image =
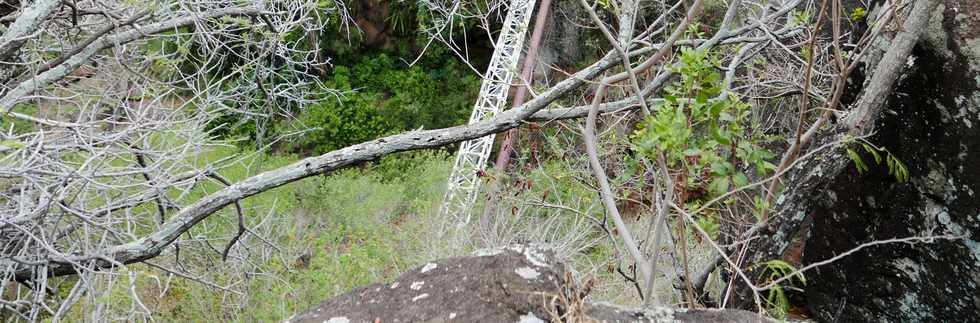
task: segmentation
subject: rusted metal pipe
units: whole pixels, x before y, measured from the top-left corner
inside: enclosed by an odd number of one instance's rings
[[[533,72],[538,51],[547,17],[547,14],[550,9],[551,0],[543,0],[539,3],[538,14],[535,21],[534,28],[530,41],[528,53],[525,57],[521,75],[521,79],[528,83],[517,87],[513,100],[512,107],[518,107],[524,103],[528,88],[533,84]],[[506,133],[497,156],[495,163],[495,168],[502,171],[505,170],[509,163],[514,141],[519,134],[518,127],[510,130]]]
[[[513,98],[512,107],[518,107],[524,104],[527,92],[533,81],[534,64],[537,56],[548,12],[550,10],[551,0],[542,0],[539,3],[538,12],[531,37],[528,51],[523,64],[521,76],[522,81],[527,83],[517,87]],[[514,139],[520,134],[517,127],[506,132],[497,156],[495,163],[495,168],[504,172],[509,164],[511,154],[513,150]],[[482,228],[489,228],[490,215],[494,212],[495,208],[493,201],[497,195],[503,176],[497,176],[492,182],[487,191],[487,203],[484,204],[484,211],[480,219],[480,224]]]

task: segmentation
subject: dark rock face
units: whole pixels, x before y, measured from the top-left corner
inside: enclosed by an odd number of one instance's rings
[[[588,29],[581,27],[591,22],[588,14],[576,0],[552,0],[545,27],[535,68],[535,78],[543,78],[546,74],[548,78],[562,77],[558,71],[554,71],[552,67],[556,67],[565,72],[573,71],[577,63],[581,62],[587,53],[594,48],[586,44],[596,36],[588,34]]]
[[[980,187],[980,37],[980,3],[974,0],[945,1],[933,16],[930,29],[915,50],[910,65],[891,98],[885,115],[876,126],[878,133],[869,141],[886,148],[907,165],[911,180],[899,184],[884,165],[874,167],[872,155],[863,158],[873,169],[861,175],[851,166],[828,185],[824,200],[812,214],[812,222],[803,257],[805,264],[827,259],[869,241],[918,236],[943,235],[962,236],[957,240],[941,240],[928,244],[891,244],[867,248],[837,262],[817,269],[807,275],[809,283],[805,290],[807,306],[817,318],[829,322],[980,322]]]
[[[582,301],[580,297],[569,297],[570,292],[577,293],[578,289],[567,280],[564,268],[549,252],[535,248],[515,247],[485,252],[481,255],[446,259],[426,264],[408,271],[390,284],[375,284],[363,287],[325,301],[313,309],[292,318],[288,322],[340,323],[345,322],[518,322],[525,323],[550,322],[557,314],[573,322],[770,322],[753,313],[739,310],[697,310],[687,311],[664,308],[644,311],[628,310],[609,305],[593,304]]]

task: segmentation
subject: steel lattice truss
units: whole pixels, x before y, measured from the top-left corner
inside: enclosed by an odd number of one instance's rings
[[[535,0],[512,0],[505,20],[497,41],[495,49],[481,87],[480,93],[469,120],[469,124],[491,119],[501,111],[507,103],[507,96],[513,79],[517,72],[517,64],[520,56]],[[456,157],[453,170],[448,182],[447,191],[440,211],[442,215],[455,217],[460,225],[468,223],[470,219],[470,212],[479,192],[481,179],[478,173],[486,167],[494,141],[494,134],[463,142]]]

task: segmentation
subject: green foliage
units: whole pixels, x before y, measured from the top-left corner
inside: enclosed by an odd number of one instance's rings
[[[244,242],[261,244],[252,235],[235,247],[249,255],[249,261],[230,260],[225,264],[211,262],[215,255],[181,255],[181,266],[173,265],[172,252],[155,259],[156,263],[203,273],[202,279],[240,291],[241,295],[223,292],[187,279],[172,279],[167,272],[148,266],[135,264],[126,267],[135,273],[133,281],[144,305],[152,312],[156,320],[167,322],[278,322],[307,309],[323,300],[366,284],[390,280],[408,268],[425,260],[425,252],[441,243],[423,235],[433,223],[452,161],[447,154],[435,150],[404,156],[391,156],[367,167],[343,170],[325,177],[311,178],[242,200],[249,228],[274,226],[272,230],[256,230],[278,247],[272,256],[256,255]],[[218,171],[232,182],[297,161],[297,156],[273,156],[255,153],[254,158]],[[122,278],[121,283],[109,287],[98,300],[108,313],[127,313],[134,305],[128,278]],[[232,208],[227,208],[199,223],[194,229],[219,237],[231,236],[238,226]],[[191,163],[207,164],[233,153],[250,153],[225,147],[210,151]],[[93,305],[83,297],[80,305],[74,307],[68,321],[84,321]],[[192,194],[197,197],[220,188],[219,184],[203,183]],[[407,163],[413,163],[409,176],[386,177]],[[300,265],[296,259],[305,252],[311,255],[307,264]],[[59,291],[71,290],[69,280],[63,286]],[[219,249],[223,241],[215,241]]]
[[[688,26],[686,30],[687,36],[690,38],[703,38],[704,36],[703,28],[700,22],[696,21],[692,21]]]
[[[303,106],[267,95],[264,90],[250,94],[249,100],[235,100],[223,103],[233,109],[225,109],[209,126],[214,135],[225,138],[237,138],[242,146],[250,147],[257,143],[265,143],[300,130],[313,129],[279,147],[279,151],[311,153],[321,153],[386,135],[421,128],[439,128],[464,123],[480,86],[480,79],[450,51],[442,46],[428,46],[424,56],[412,67],[405,59],[416,57],[419,50],[418,42],[428,40],[422,30],[433,25],[434,16],[425,7],[411,1],[399,1],[382,4],[348,4],[349,13],[355,17],[370,15],[374,5],[385,6],[390,12],[383,22],[386,40],[383,49],[360,43],[359,30],[344,25],[334,0],[323,0],[313,10],[321,11],[314,16],[326,26],[315,34],[299,25],[285,31],[279,40],[289,47],[317,52],[326,60],[319,66],[295,66],[274,58],[269,58],[275,67],[272,71],[257,71],[233,61],[222,62],[228,66],[213,69],[221,77],[236,73],[224,83],[251,88],[258,83],[269,89],[285,83],[315,84],[302,93],[304,98],[316,103]],[[188,58],[198,54],[192,40],[173,36],[152,44],[150,50],[172,55],[157,62],[161,70],[175,70],[187,65]],[[248,22],[238,19],[223,22],[229,24],[240,24],[248,37],[263,39],[274,36],[265,30],[249,26]],[[486,12],[486,3],[466,2],[459,8],[464,12],[471,11]],[[232,44],[231,50],[254,50]],[[459,37],[465,33],[455,33],[451,37]],[[475,24],[476,20],[466,20],[468,24]]]
[[[863,7],[858,7],[853,9],[849,16],[852,23],[855,23],[865,18],[867,14],[866,9]]]
[[[810,24],[811,18],[811,14],[809,10],[793,10],[791,13],[791,18],[789,22],[789,26],[792,27],[805,26]]]
[[[873,157],[875,164],[880,165],[884,159],[889,175],[894,177],[898,183],[903,183],[909,180],[909,173],[906,165],[885,148],[876,147],[864,141],[859,141],[856,145],[862,149]],[[853,161],[858,172],[862,174],[870,170],[867,164],[859,153],[850,147],[846,147],[846,152],[851,160]]]
[[[716,212],[709,212],[701,216],[700,216],[695,219],[695,224],[707,233],[708,237],[713,240],[717,240],[721,230],[721,226]],[[689,203],[689,207],[694,208],[699,208],[701,204],[697,201]],[[695,232],[690,232],[690,236],[699,237],[701,236]]]
[[[689,190],[705,187],[713,197],[728,192],[732,186],[743,186],[748,184],[748,176],[739,169],[738,165],[745,165],[754,169],[757,175],[761,176],[775,168],[768,160],[775,156],[759,145],[763,139],[759,134],[750,132],[750,106],[740,101],[737,96],[717,97],[721,92],[721,75],[715,70],[719,63],[717,59],[705,52],[685,49],[680,56],[681,64],[675,71],[681,76],[681,80],[667,88],[664,102],[633,136],[633,143],[639,152],[651,160],[655,160],[663,156],[668,167],[685,169],[686,183],[679,183]]]
[[[413,1],[399,1],[395,2],[391,2],[392,9],[392,14],[386,17],[386,23],[391,26],[392,30],[393,30],[400,34],[405,34],[415,29],[413,18],[415,18],[417,10],[413,7],[417,4]]]
[[[597,0],[596,2],[598,3],[601,8],[608,11],[613,9],[610,0]]]
[[[782,260],[775,259],[764,263],[766,274],[763,276],[765,285],[766,284],[790,275],[796,276],[796,281],[802,284],[806,285],[806,279],[802,272],[797,272],[793,266]],[[789,300],[783,287],[777,284],[770,288],[765,301],[766,308],[772,316],[781,319],[785,317],[790,307]]]
[[[327,97],[317,104],[310,107],[299,116],[297,125],[315,128],[293,144],[293,149],[303,149],[321,153],[376,138],[384,135],[420,128],[440,128],[463,123],[475,99],[480,79],[469,74],[468,70],[451,60],[438,67],[408,66],[385,54],[366,57],[351,67],[336,66],[333,71],[332,79],[326,86],[347,92],[340,97]]]
[[[664,159],[667,166],[681,176],[675,178],[675,184],[681,191],[690,193],[681,202],[692,208],[699,208],[702,202],[722,195],[737,187],[749,185],[749,177],[742,169],[753,169],[756,176],[761,177],[774,170],[775,166],[769,160],[776,156],[760,145],[766,138],[749,130],[755,128],[750,119],[750,106],[733,94],[722,96],[722,76],[716,71],[720,63],[717,58],[707,52],[684,49],[681,54],[679,67],[674,70],[682,78],[667,88],[664,103],[656,108],[657,113],[649,117],[633,135],[632,141],[638,152],[650,160]],[[715,239],[719,233],[720,227],[717,211],[709,210],[700,214],[695,219],[697,225]]]
[[[757,195],[753,197],[752,212],[756,219],[760,221],[762,220],[763,213],[767,210],[769,210],[771,206],[771,202]]]
[[[6,133],[11,132],[15,135],[29,133],[34,131],[34,125],[32,122],[20,120],[4,114],[0,114],[0,133]],[[30,104],[17,104],[10,111],[26,115],[37,116],[39,115],[39,111],[36,105]]]
[[[411,180],[415,179],[418,174],[427,170],[431,165],[433,160],[444,160],[450,158],[444,151],[426,150],[421,150],[385,156],[375,163],[371,164],[368,169],[375,176],[383,182],[393,182]]]
[[[179,27],[172,30],[161,33],[156,37],[150,38],[144,46],[144,50],[149,54],[157,57],[149,68],[149,74],[157,76],[166,79],[176,76],[178,71],[182,69],[186,71],[194,67],[187,64],[193,56],[191,49],[194,45],[190,27]]]
[[[808,61],[810,60],[812,54],[810,48],[808,47],[801,47],[800,50],[800,55],[803,60]]]

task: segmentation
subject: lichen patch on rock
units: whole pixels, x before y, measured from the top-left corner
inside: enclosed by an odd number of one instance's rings
[[[529,312],[525,315],[520,316],[520,321],[519,319],[518,323],[545,323],[545,321],[539,318],[532,312]]]
[[[530,267],[520,267],[515,269],[515,273],[524,278],[530,280],[538,278],[540,274],[538,271]]]
[[[419,290],[424,286],[425,282],[423,281],[415,281],[417,282],[413,282],[410,287],[413,290]]]
[[[428,293],[424,293],[412,298],[412,302],[414,302],[429,297],[429,295]]]

